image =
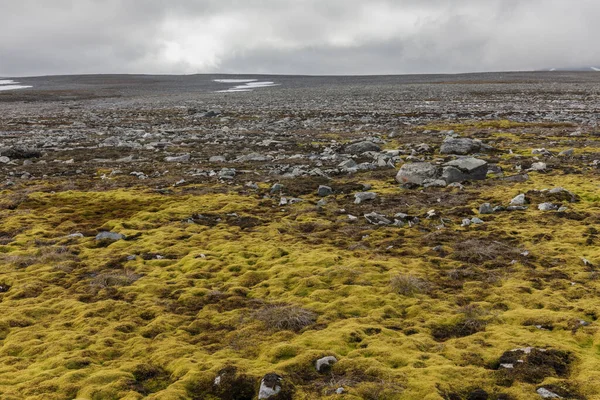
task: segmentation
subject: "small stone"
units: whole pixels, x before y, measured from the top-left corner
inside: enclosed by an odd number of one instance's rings
[[[525,194],[519,194],[511,200],[510,204],[513,205],[519,206],[527,204],[527,200],[526,199]]]
[[[258,397],[258,400],[267,399],[278,394],[281,390],[281,385],[282,377],[274,373],[270,373],[265,375],[261,381]]]
[[[372,213],[366,214],[364,216],[367,221],[372,224],[377,225],[389,225],[393,223],[383,215],[373,212]]]
[[[0,159],[0,163],[5,164],[9,162],[10,162],[10,158],[5,156],[1,156]]]
[[[223,156],[213,156],[209,158],[209,162],[213,163],[222,162],[226,162],[226,158]]]
[[[69,238],[82,238],[85,236],[82,233],[78,232],[70,234],[66,237]]]
[[[462,227],[466,227],[471,225],[471,220],[467,218],[466,218],[462,220],[462,224],[461,225]]]
[[[471,223],[474,224],[484,224],[484,221],[476,217],[475,217],[471,219]]]
[[[556,210],[560,207],[552,203],[546,202],[538,205],[538,209],[541,211],[549,211]]]
[[[332,356],[327,356],[319,359],[315,361],[315,366],[318,372],[325,372],[329,371],[334,364],[338,361],[336,357]]]
[[[490,203],[484,203],[480,205],[479,210],[479,214],[492,214],[494,211]]]
[[[354,203],[356,204],[360,204],[364,201],[371,200],[375,199],[377,197],[376,193],[372,192],[360,192],[355,194],[355,199]]]
[[[357,167],[357,163],[354,160],[350,159],[345,161],[344,161],[339,164],[338,167],[344,169],[353,169]]]
[[[545,399],[558,399],[562,398],[562,397],[555,393],[550,391],[549,390],[542,387],[541,387],[536,390],[536,391],[538,395]]]
[[[165,157],[165,161],[168,162],[188,162],[190,159],[190,154],[185,154],[183,155],[177,156],[173,156]]]
[[[282,191],[283,185],[279,183],[274,183],[276,184],[272,185],[271,190],[270,189],[271,194],[274,194]]]
[[[321,197],[325,197],[331,195],[333,192],[332,188],[328,186],[320,185],[318,188],[317,194]]]
[[[542,171],[546,170],[547,166],[547,164],[543,162],[536,162],[531,165],[530,170],[535,171]]]
[[[338,394],[343,394],[345,391],[346,390],[342,387],[340,387],[336,389],[335,393]]]
[[[99,241],[102,240],[109,240],[116,241],[121,240],[126,238],[126,236],[120,233],[108,232],[104,231],[106,232],[101,232],[96,235],[95,240]]]
[[[574,149],[572,148],[561,151],[558,155],[558,156],[565,157],[573,156],[574,154]]]
[[[323,206],[327,205],[327,201],[324,199],[319,200],[316,204],[317,206],[318,207],[325,207]]]

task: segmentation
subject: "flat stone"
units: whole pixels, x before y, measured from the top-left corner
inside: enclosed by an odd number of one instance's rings
[[[482,142],[468,138],[446,138],[443,142],[440,148],[440,154],[452,154],[465,155],[473,153],[480,151]]]
[[[382,151],[380,147],[374,143],[370,141],[364,141],[356,143],[350,144],[345,147],[344,151],[349,154],[361,154],[370,151],[377,152]]]
[[[122,234],[113,232],[109,232],[105,231],[106,232],[101,232],[96,235],[95,240],[99,241],[102,240],[109,240],[116,241],[121,240],[126,238],[126,236]]]
[[[364,201],[370,200],[374,200],[377,196],[376,193],[372,192],[360,192],[355,194],[355,199],[354,203],[356,204],[360,204]]]
[[[188,162],[190,159],[190,154],[185,154],[183,155],[177,156],[173,156],[165,157],[165,161],[168,162]]]

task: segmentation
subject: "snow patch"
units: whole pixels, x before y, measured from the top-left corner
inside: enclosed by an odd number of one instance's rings
[[[229,89],[217,91],[219,93],[229,93],[246,92],[250,92],[254,89],[262,88],[267,87],[280,86],[276,83],[271,81],[259,81],[256,79],[215,79],[214,82],[221,83],[244,83],[241,85],[237,85],[229,88]]]
[[[22,85],[18,85],[19,82],[17,82],[13,80],[0,80],[0,91],[14,90],[19,89],[31,88],[33,86]]]

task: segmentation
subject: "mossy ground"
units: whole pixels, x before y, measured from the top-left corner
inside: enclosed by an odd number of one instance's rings
[[[4,399],[143,399],[232,398],[213,390],[212,381],[224,368],[239,374],[230,384],[243,386],[245,394],[265,373],[276,372],[295,387],[294,399],[332,398],[413,399],[465,398],[480,388],[493,398],[532,399],[540,384],[568,387],[575,398],[600,399],[600,335],[596,323],[600,310],[600,280],[594,264],[600,263],[598,236],[600,217],[598,171],[587,164],[591,155],[582,150],[569,160],[552,159],[550,172],[530,174],[530,179],[521,183],[492,178],[457,189],[404,190],[393,182],[394,170],[370,172],[332,182],[335,192],[324,207],[316,207],[318,179],[282,182],[287,193],[303,197],[302,203],[281,207],[265,182],[257,191],[237,184],[204,184],[173,188],[163,195],[144,186],[130,188],[72,184],[72,191],[55,183],[34,182],[4,190],[0,204],[0,397]],[[563,126],[540,126],[492,122],[459,129],[467,136],[488,138],[502,149],[514,148],[512,155],[493,156],[507,170],[528,162],[546,132],[560,142],[550,149],[567,147]],[[460,227],[461,218],[475,214],[480,203],[506,204],[518,193],[560,186],[580,196],[564,213],[538,211],[534,203],[527,211],[482,216],[482,226]],[[525,370],[508,377],[497,369],[504,352],[528,346],[562,352],[568,360],[563,374],[548,368],[540,376]],[[423,222],[411,228],[379,227],[367,224],[361,214],[374,211],[390,215],[399,212],[420,216]],[[269,312],[280,307],[306,319],[276,328],[269,321]],[[360,183],[370,183],[379,198],[359,205],[352,204]],[[339,360],[330,373],[321,376],[314,369],[315,359],[332,354]],[[93,236],[100,231],[120,232],[128,238],[114,242],[97,242]],[[441,218],[426,219],[426,212],[435,208]],[[347,390],[343,396],[332,394],[341,385]],[[347,214],[359,216],[359,221],[349,221]],[[78,231],[85,237],[68,237]]]

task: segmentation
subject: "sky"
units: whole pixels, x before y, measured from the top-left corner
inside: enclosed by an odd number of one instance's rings
[[[600,35],[600,1],[593,0],[0,0],[0,77],[66,74],[112,73],[183,74],[201,73],[354,75],[371,74],[457,73],[462,72],[533,70],[557,67],[600,66],[600,47],[596,43]]]

